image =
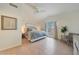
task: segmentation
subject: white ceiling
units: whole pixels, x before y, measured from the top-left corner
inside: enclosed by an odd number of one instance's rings
[[[79,9],[79,3],[33,3],[29,4],[33,6],[30,7],[34,6],[33,7],[37,8],[37,10],[40,11],[36,14],[47,15],[45,14],[50,15],[56,15],[60,14],[74,11],[78,11]]]
[[[28,5],[30,7],[37,12],[34,12],[34,15],[40,17],[40,18],[44,18],[48,16],[60,15],[60,14],[74,12],[75,11],[79,11],[79,3],[26,3],[23,5]],[[2,6],[5,6],[5,4],[0,4],[0,7],[3,8]],[[15,5],[19,6],[23,4],[15,4]]]

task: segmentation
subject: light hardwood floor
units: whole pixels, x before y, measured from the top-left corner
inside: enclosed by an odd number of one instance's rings
[[[73,54],[73,50],[72,47],[69,46],[62,42],[61,41],[50,38],[46,38],[44,39],[43,39],[33,43],[28,42],[27,39],[23,39],[23,43],[22,46],[17,47],[5,50],[6,51],[1,51],[0,54],[4,54],[7,55],[5,54],[12,55],[72,55]]]

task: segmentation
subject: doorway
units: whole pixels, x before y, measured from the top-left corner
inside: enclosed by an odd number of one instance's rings
[[[57,33],[57,26],[56,21],[47,21],[46,24],[45,28],[46,26],[46,31],[48,35],[48,37],[57,39],[58,38]]]

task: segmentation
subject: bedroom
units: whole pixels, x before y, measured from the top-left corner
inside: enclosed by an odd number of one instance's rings
[[[44,30],[48,32],[48,31],[47,27],[45,30],[46,20],[47,22],[50,21],[56,21],[56,25],[57,27],[55,29],[57,34],[55,34],[59,40],[60,38],[61,40],[61,30],[60,32],[61,26],[65,26],[65,24],[68,28],[68,31],[71,33],[79,33],[79,28],[75,27],[78,25],[78,21],[79,17],[78,18],[79,12],[79,4],[52,4],[54,3],[50,4],[49,3],[45,4],[21,4],[15,3],[14,5],[18,6],[17,8],[15,7],[10,6],[10,4],[8,3],[2,3],[4,4],[0,4],[0,15],[4,15],[17,18],[17,30],[1,30],[1,26],[0,29],[0,50],[4,50],[8,48],[9,48],[13,47],[12,48],[17,46],[22,45],[22,41],[21,36],[22,36],[21,27],[26,24],[27,26],[27,24],[31,24],[37,27],[38,31],[39,31],[41,30],[39,29]],[[55,43],[53,42],[55,41],[51,42],[53,40],[51,39],[50,39],[47,41],[51,44],[49,45],[48,43],[49,47],[48,50],[44,51],[44,52],[48,54],[52,54],[51,51],[48,53],[46,52],[50,50],[49,48],[54,48],[50,46],[55,45],[51,43]],[[38,44],[34,44],[37,45],[41,43],[42,40],[35,42]],[[64,50],[58,53],[60,54],[64,54],[66,53],[62,53],[66,50],[62,49]],[[6,54],[10,52],[8,52],[3,52],[3,54]],[[63,48],[63,44],[61,47],[58,51],[62,48]],[[29,54],[31,52],[33,51],[30,51],[29,53],[27,51],[26,55],[27,53]],[[37,47],[39,52],[40,50],[39,49],[41,48]],[[73,50],[71,49],[70,51],[70,48],[68,52]],[[13,49],[14,52],[16,49]],[[39,53],[35,52],[38,54],[40,54],[40,52]],[[57,44],[61,44],[63,43],[59,43]],[[44,44],[43,41],[42,44]],[[73,52],[69,53],[72,54],[72,53]],[[41,42],[39,43],[36,42]],[[48,41],[50,40],[50,42]],[[66,51],[67,53],[67,50]]]

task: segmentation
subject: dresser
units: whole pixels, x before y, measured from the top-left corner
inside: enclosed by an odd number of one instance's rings
[[[73,47],[73,37],[72,33],[67,34],[69,35],[63,35],[61,36],[61,40],[65,42],[67,44]]]

